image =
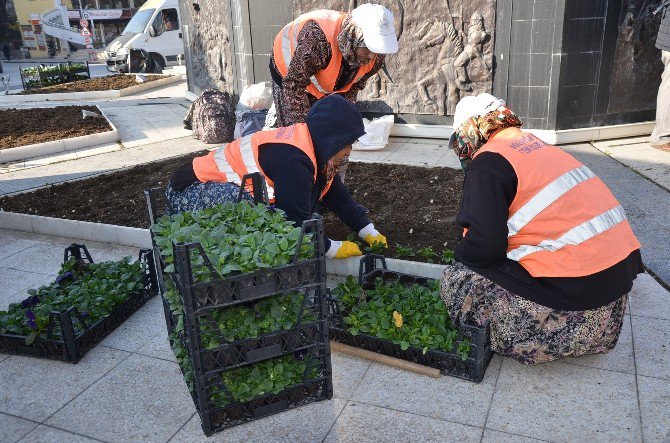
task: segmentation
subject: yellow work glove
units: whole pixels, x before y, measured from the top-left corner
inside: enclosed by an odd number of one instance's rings
[[[356,243],[348,241],[337,241],[331,240],[331,245],[329,249],[326,253],[326,257],[338,259],[351,257],[356,256],[361,256],[362,253],[359,247]]]
[[[375,243],[380,243],[386,248],[388,248],[388,243],[386,237],[377,231],[372,223],[370,223],[358,232],[359,237],[363,239],[367,244],[372,245]]]

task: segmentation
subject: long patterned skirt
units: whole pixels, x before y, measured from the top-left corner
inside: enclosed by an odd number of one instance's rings
[[[525,299],[508,291],[459,263],[447,268],[442,279],[441,297],[445,301],[452,319],[456,324],[460,322],[483,325],[490,321],[492,349],[499,354],[512,357],[526,364],[537,364],[551,361],[564,357],[601,353],[605,353],[614,348],[618,340],[624,318],[628,294],[607,305],[596,309],[580,311],[565,311],[552,309]]]
[[[196,183],[189,186],[182,191],[175,191],[168,185],[166,192],[166,197],[171,206],[173,212],[197,211],[228,202],[236,202],[239,195],[240,187],[233,183],[229,183],[207,182],[208,183]],[[250,195],[245,191],[243,194],[243,200],[253,201]]]

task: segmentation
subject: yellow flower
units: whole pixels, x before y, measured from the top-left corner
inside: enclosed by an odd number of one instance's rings
[[[399,328],[403,326],[403,318],[401,314],[399,312],[395,311],[393,312],[393,316],[394,322],[396,327]]]

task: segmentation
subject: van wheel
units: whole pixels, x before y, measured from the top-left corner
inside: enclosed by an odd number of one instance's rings
[[[165,68],[165,63],[162,56],[160,54],[152,53],[151,56],[152,64],[151,62],[151,66],[152,69],[147,71],[147,72],[158,73],[156,74],[161,74],[163,69]]]

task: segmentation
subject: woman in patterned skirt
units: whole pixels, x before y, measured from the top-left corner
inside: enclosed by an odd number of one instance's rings
[[[455,249],[456,265],[448,267],[442,279],[442,296],[455,323],[490,324],[491,344],[494,351],[528,364],[538,364],[564,357],[607,352],[616,345],[625,315],[627,296],[638,273],[643,272],[639,247],[622,208],[602,181],[589,169],[567,153],[519,129],[521,122],[500,100],[488,94],[463,98],[457,105],[450,146],[457,154],[466,173],[462,202],[456,221],[464,230],[464,237]]]

